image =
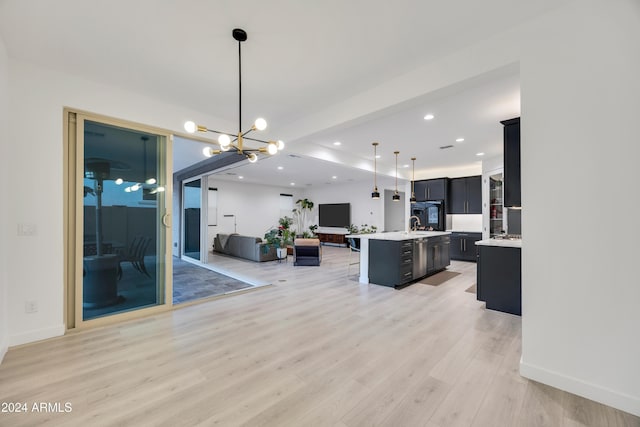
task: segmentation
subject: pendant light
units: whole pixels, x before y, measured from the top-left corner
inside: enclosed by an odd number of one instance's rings
[[[258,160],[258,153],[265,153],[270,155],[274,155],[284,148],[284,142],[280,140],[276,141],[272,140],[268,141],[247,136],[250,132],[266,130],[267,124],[266,120],[262,118],[257,118],[252,126],[246,131],[242,132],[242,87],[241,46],[247,39],[247,33],[241,29],[237,28],[232,30],[232,36],[238,43],[238,130],[237,134],[218,131],[199,125],[192,121],[187,121],[184,125],[185,131],[189,133],[202,132],[211,132],[219,135],[218,140],[219,149],[213,149],[208,146],[203,149],[203,154],[208,157],[231,150],[246,157],[249,162],[254,163]],[[257,142],[267,145],[257,148],[251,148],[244,145],[244,140]]]
[[[411,161],[412,159],[412,190],[411,194],[410,203],[416,203],[417,200],[415,196],[415,162],[416,158],[412,156]]]
[[[398,169],[397,164],[399,151],[394,151],[395,157],[395,190],[394,194],[392,198],[393,201],[396,202],[400,201],[400,196],[398,192],[397,177],[398,179]]]
[[[380,198],[380,194],[377,187],[377,146],[380,144],[377,142],[373,142],[372,144],[374,148],[374,186],[373,191],[371,194],[372,199],[378,199]]]

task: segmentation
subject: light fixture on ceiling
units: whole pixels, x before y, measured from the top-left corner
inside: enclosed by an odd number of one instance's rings
[[[434,115],[432,114],[428,114],[424,116],[424,120],[430,120],[434,119]]]
[[[412,191],[410,201],[410,203],[416,203],[417,200],[415,196],[415,163],[416,157],[411,157],[412,163]]]
[[[398,179],[398,168],[397,164],[399,151],[394,151],[395,159],[395,191],[393,196],[392,199],[394,202],[400,201],[400,196],[398,192],[397,177]]]
[[[372,193],[371,194],[372,199],[378,199],[380,198],[380,194],[377,187],[377,163],[376,159],[378,158],[377,153],[377,146],[380,144],[377,142],[373,142],[372,144],[374,148],[374,188]]]
[[[458,138],[454,141],[459,142],[464,142],[464,138]]]
[[[209,129],[204,126],[198,125],[192,121],[187,121],[184,125],[185,130],[189,133],[200,132],[211,132],[219,135],[218,142],[220,149],[215,150],[209,147],[203,148],[203,154],[208,157],[223,152],[231,150],[235,151],[237,154],[246,156],[250,163],[255,163],[258,159],[257,153],[267,153],[271,155],[275,154],[284,148],[284,142],[280,140],[276,141],[267,141],[255,138],[245,136],[255,130],[264,130],[267,126],[267,122],[262,118],[256,119],[253,125],[245,132],[242,131],[242,90],[241,67],[241,43],[247,40],[247,33],[241,29],[237,28],[232,31],[233,38],[238,42],[238,66],[239,120],[237,136],[232,141],[230,133]],[[266,147],[255,148],[248,148],[244,147],[244,139],[266,144]]]

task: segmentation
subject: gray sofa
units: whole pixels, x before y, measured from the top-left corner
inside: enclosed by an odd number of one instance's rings
[[[235,234],[222,234],[218,233],[214,239],[213,251],[220,253],[259,262],[277,260],[277,255],[276,248],[263,242],[261,238],[246,236]]]

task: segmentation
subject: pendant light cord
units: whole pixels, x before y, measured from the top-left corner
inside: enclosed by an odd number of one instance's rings
[[[378,189],[377,188],[377,145],[374,145],[374,188]]]
[[[397,177],[398,179],[398,169],[397,164],[398,156],[399,152],[395,151],[397,152],[394,152],[396,158],[395,161],[395,193],[398,194]]]
[[[238,63],[239,89],[239,126],[238,131],[240,135],[242,132],[242,98],[241,65],[241,41],[238,41],[238,53],[239,59]]]

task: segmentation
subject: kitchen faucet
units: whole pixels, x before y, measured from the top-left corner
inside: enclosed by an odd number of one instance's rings
[[[409,217],[409,222],[411,225],[411,220],[414,219],[416,220],[416,223],[411,227],[411,231],[416,231],[421,225],[420,218],[414,215]]]

